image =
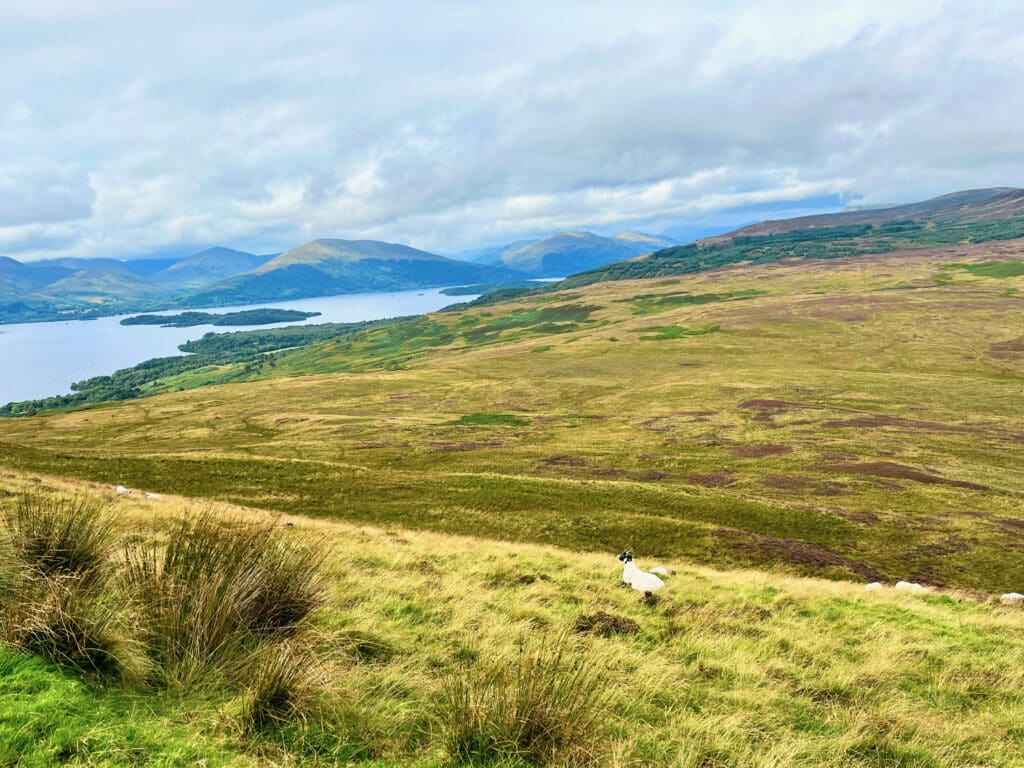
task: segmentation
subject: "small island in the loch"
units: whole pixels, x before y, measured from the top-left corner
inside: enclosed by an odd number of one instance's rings
[[[296,322],[320,315],[320,312],[309,312],[271,308],[260,308],[219,314],[194,311],[188,311],[173,315],[143,314],[125,318],[120,321],[120,325],[159,325],[163,327],[189,327],[201,325],[226,326],[240,326],[261,325],[285,322]]]

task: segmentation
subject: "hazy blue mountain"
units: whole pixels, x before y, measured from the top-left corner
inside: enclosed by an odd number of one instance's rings
[[[200,288],[251,270],[270,260],[273,256],[259,256],[249,253],[222,247],[212,247],[181,260],[152,275],[154,281],[161,284],[181,288]]]
[[[557,233],[542,239],[512,243],[506,246],[477,252],[474,260],[482,263],[503,266],[536,277],[549,277],[564,276],[587,270],[674,245],[676,241],[668,238],[625,231],[607,238],[587,231],[570,231]]]
[[[25,265],[34,268],[57,268],[66,270],[67,274],[91,268],[110,269],[117,269],[129,272],[144,277],[149,277],[171,266],[181,260],[181,257],[171,258],[143,258],[119,260],[108,258],[85,258],[66,257],[29,263]]]
[[[451,257],[460,260],[494,266],[501,265],[504,254],[535,243],[538,239],[526,239],[503,245],[471,250],[456,254]]]
[[[71,274],[72,270],[62,267],[22,263],[7,257],[0,257],[0,286],[6,294],[14,296],[30,293]]]

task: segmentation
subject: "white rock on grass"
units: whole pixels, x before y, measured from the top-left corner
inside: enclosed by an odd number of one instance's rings
[[[1001,595],[999,599],[1001,603],[1008,604],[1024,604],[1024,594],[1014,592]]]
[[[121,494],[131,494],[131,490],[121,485],[117,485],[115,489],[116,493]]]

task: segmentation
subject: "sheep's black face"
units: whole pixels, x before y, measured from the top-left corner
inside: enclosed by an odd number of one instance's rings
[[[631,552],[626,551],[618,555],[618,559],[624,563],[632,562],[633,556]]]

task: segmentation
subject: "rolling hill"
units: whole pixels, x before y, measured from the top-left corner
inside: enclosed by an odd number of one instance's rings
[[[40,289],[36,293],[41,298],[77,302],[92,306],[107,304],[114,306],[121,306],[126,303],[144,300],[159,300],[166,297],[166,289],[129,271],[106,267],[79,270]]]
[[[371,291],[398,290],[465,283],[476,283],[503,280],[520,276],[507,269],[463,262],[401,245],[372,241],[352,241],[333,239],[313,240],[281,254],[254,269],[215,284],[188,297],[186,303],[191,306],[243,303]]]
[[[488,264],[503,266],[536,277],[561,277],[636,256],[673,245],[674,241],[665,238],[624,231],[609,238],[585,231],[570,231],[558,233],[539,240],[520,241],[503,247],[479,252],[474,256],[474,260]]]

